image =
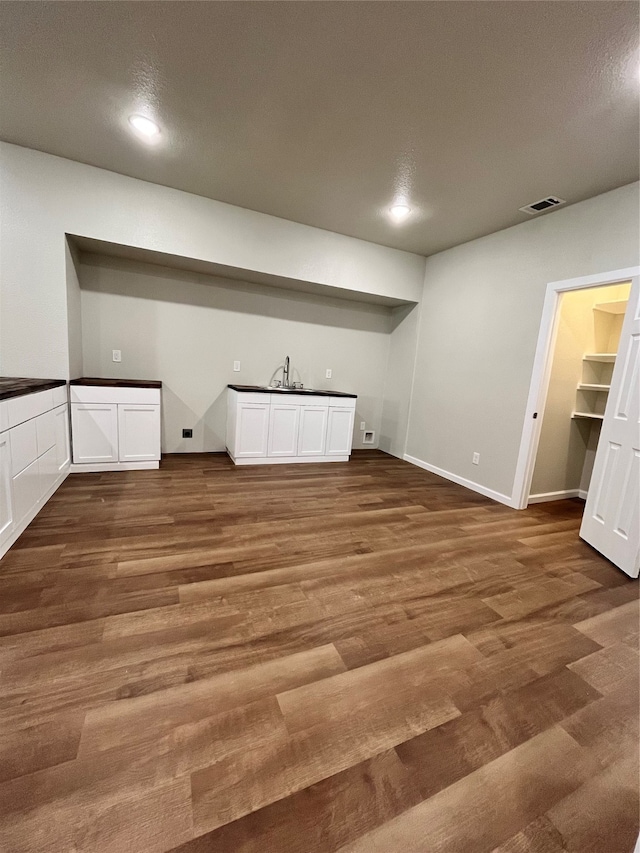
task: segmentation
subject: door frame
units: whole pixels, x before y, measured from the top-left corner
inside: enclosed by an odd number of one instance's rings
[[[553,357],[558,332],[560,299],[564,292],[624,283],[635,276],[640,275],[640,265],[618,270],[547,283],[528,397],[525,412],[525,416],[514,481],[511,504],[515,509],[526,509],[532,481],[550,380]]]

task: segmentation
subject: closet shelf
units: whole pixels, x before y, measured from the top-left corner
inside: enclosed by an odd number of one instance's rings
[[[610,384],[581,383],[577,386],[579,390],[586,390],[593,391],[606,392],[610,390]]]
[[[593,309],[613,314],[624,314],[626,310],[628,300],[620,300],[618,301],[614,301],[595,304]]]
[[[603,420],[605,414],[601,414],[582,412],[573,412],[572,418],[582,418],[599,420]]]
[[[589,353],[584,355],[583,360],[588,361],[600,362],[605,363],[614,363],[616,358],[616,353]]]

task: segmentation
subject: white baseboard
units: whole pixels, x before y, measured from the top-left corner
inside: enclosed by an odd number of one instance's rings
[[[516,508],[511,497],[460,476],[444,470],[424,461],[404,453],[403,459],[408,462],[430,472],[487,497],[512,508]]]
[[[579,496],[579,489],[574,489],[572,490],[561,490],[552,492],[533,494],[528,497],[528,504],[533,504],[553,501],[577,497]]]
[[[33,520],[56,491],[69,474],[69,469],[66,469],[58,478],[53,485],[48,491],[34,506],[14,529],[7,540],[0,545],[0,560],[18,539]]]
[[[159,468],[159,461],[142,461],[140,462],[119,462],[97,463],[72,463],[70,467],[70,473],[91,473],[140,470],[154,470]]]
[[[309,463],[344,462],[349,462],[349,455],[339,456],[326,456],[304,457],[297,456],[287,457],[245,457],[235,458],[229,452],[229,455],[235,465],[263,465],[286,464]]]
[[[575,489],[571,490],[563,490],[545,493],[540,493],[528,496],[528,504],[533,504],[572,498],[578,497],[586,501],[587,492],[579,489]]]

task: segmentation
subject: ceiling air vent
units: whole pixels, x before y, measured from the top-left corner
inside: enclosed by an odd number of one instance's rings
[[[530,215],[535,215],[549,209],[566,203],[566,201],[557,197],[549,196],[529,205],[519,208],[519,210]]]

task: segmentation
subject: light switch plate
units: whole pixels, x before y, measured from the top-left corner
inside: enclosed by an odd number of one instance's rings
[[[239,372],[241,368],[241,364],[240,361],[234,361],[233,364],[233,371],[235,372]]]
[[[122,361],[122,357],[121,350],[117,350],[116,349],[112,350],[112,361],[118,363]]]

